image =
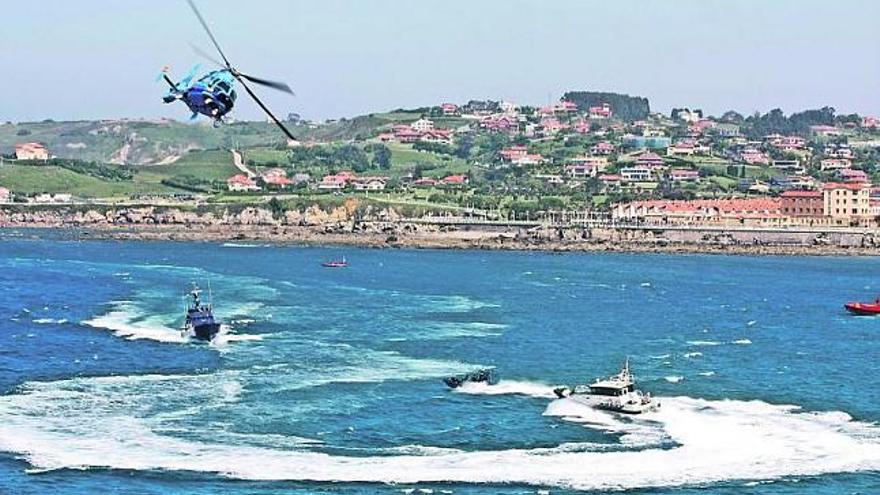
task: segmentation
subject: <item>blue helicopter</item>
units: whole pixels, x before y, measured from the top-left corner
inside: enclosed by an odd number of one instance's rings
[[[255,77],[241,72],[231,65],[204,19],[192,0],[187,1],[221,57],[222,63],[197,48],[193,47],[196,52],[221,67],[196,79],[200,66],[193,67],[188,74],[176,83],[168,75],[168,69],[164,68],[160,76],[170,87],[168,94],[163,98],[163,102],[170,103],[180,100],[186,104],[193,113],[191,119],[195,119],[200,114],[213,119],[215,127],[221,125],[224,117],[233,109],[237,96],[234,83],[239,82],[245,91],[291,140],[295,139],[293,135],[256,95],[244,81],[247,81],[292,94],[294,93],[287,84]]]

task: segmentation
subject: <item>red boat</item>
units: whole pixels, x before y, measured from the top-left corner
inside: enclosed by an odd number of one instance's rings
[[[348,264],[344,257],[340,260],[334,260],[323,262],[322,265],[323,267],[334,268],[344,268],[348,266]]]
[[[844,305],[845,309],[851,313],[858,315],[876,315],[880,314],[880,298],[871,303],[853,302],[849,302]]]

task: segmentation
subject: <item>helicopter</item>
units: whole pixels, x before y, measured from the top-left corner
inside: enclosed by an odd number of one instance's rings
[[[237,96],[235,85],[236,81],[267,115],[284,133],[290,140],[295,140],[294,136],[257,96],[245,81],[293,94],[291,88],[285,83],[255,77],[241,72],[230,63],[193,0],[186,0],[222,59],[222,63],[196,47],[192,48],[200,55],[221,67],[196,79],[201,65],[194,66],[187,75],[175,83],[168,75],[169,69],[164,67],[159,77],[170,86],[168,94],[162,98],[166,104],[178,101],[184,102],[192,112],[191,120],[203,115],[213,119],[215,128],[224,122],[224,117],[233,109]]]

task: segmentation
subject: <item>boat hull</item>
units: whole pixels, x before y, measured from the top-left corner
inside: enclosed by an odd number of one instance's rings
[[[646,400],[642,396],[636,397],[612,398],[587,394],[576,393],[572,393],[566,396],[576,402],[592,408],[597,409],[626,414],[639,414],[656,411],[660,407],[660,403],[654,399]]]
[[[851,314],[863,316],[871,316],[880,314],[880,304],[876,303],[869,303],[851,302],[844,305],[845,309],[851,313]]]
[[[221,325],[218,323],[212,323],[208,324],[204,324],[195,326],[190,326],[189,329],[191,335],[198,339],[208,341],[213,339],[219,331]]]

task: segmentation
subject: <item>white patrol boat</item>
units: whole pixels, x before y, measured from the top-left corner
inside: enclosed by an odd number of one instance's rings
[[[605,379],[597,379],[594,383],[587,385],[580,385],[573,387],[557,387],[553,392],[560,398],[570,398],[575,401],[594,408],[629,414],[639,414],[656,410],[660,407],[660,403],[652,398],[650,394],[645,394],[635,388],[634,378],[630,371],[628,360],[626,360],[620,373]]]

